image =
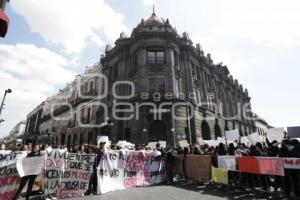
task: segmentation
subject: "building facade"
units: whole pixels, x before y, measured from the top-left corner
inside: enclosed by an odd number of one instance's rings
[[[34,134],[33,127],[38,127],[38,140],[42,142],[53,142],[61,144],[74,144],[95,143],[97,136],[106,135],[113,141],[126,140],[135,143],[147,143],[151,141],[166,141],[171,145],[177,145],[180,140],[186,140],[191,143],[223,137],[225,130],[238,129],[241,136],[248,135],[256,130],[255,123],[251,109],[250,98],[247,90],[233,78],[226,65],[220,64],[215,64],[209,54],[205,55],[199,43],[194,46],[187,33],[179,34],[169,21],[159,18],[153,13],[149,18],[140,22],[129,37],[125,33],[121,33],[114,46],[107,45],[105,54],[101,56],[100,63],[86,70],[84,74],[79,75],[58,94],[46,100],[42,105],[42,113],[34,126],[30,124],[32,115],[28,115],[26,132],[28,136]],[[39,108],[32,113],[38,114]]]

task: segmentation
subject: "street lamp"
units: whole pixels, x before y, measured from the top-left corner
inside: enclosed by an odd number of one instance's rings
[[[7,94],[12,92],[12,90],[10,89],[9,89],[5,90],[5,91],[1,105],[0,110],[0,117],[1,115],[4,104],[5,99]]]

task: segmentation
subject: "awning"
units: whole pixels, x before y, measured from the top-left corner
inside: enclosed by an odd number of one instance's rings
[[[5,36],[7,32],[9,23],[9,19],[6,15],[2,9],[0,9],[0,37],[5,37]]]

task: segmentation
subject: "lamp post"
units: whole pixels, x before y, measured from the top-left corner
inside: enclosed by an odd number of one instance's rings
[[[0,117],[1,115],[4,104],[5,100],[7,94],[12,92],[12,90],[10,89],[9,89],[5,90],[5,91],[1,105],[0,110]]]

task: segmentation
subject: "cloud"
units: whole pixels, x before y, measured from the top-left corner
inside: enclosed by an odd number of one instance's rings
[[[257,43],[267,45],[276,48],[288,48],[298,46],[300,46],[300,29],[299,25],[300,21],[300,15],[299,11],[300,7],[300,1],[296,0],[291,0],[287,3],[282,0],[246,0],[242,1],[238,0],[212,0],[206,1],[192,0],[188,0],[183,3],[172,0],[166,0],[162,1],[158,0],[143,0],[144,5],[148,6],[155,4],[158,11],[157,14],[170,17],[171,21],[176,22],[177,25],[182,25],[179,28],[189,32],[193,35],[208,36],[213,36],[232,37],[247,39]]]
[[[65,68],[71,63],[60,55],[44,48],[40,48],[31,44],[17,44],[15,45],[0,45],[0,92],[2,93],[6,88],[11,88],[13,92],[7,95],[6,104],[5,108],[0,116],[5,120],[5,123],[1,123],[0,136],[3,136],[9,133],[10,129],[20,121],[26,118],[26,114],[38,105],[49,96],[55,94],[59,87],[63,87],[69,81],[73,80],[75,73]]]
[[[116,40],[121,31],[128,31],[123,22],[123,16],[115,11],[103,0],[90,0],[87,2],[80,0],[27,0],[25,1],[21,0],[11,1],[11,6],[14,11],[23,16],[24,16],[32,31],[38,33],[47,41],[51,44],[62,46],[66,53],[78,53],[87,45],[87,41],[101,45],[108,40],[112,41]]]

